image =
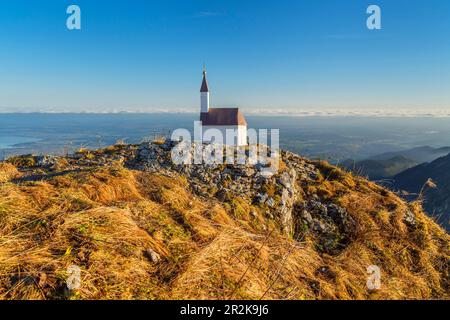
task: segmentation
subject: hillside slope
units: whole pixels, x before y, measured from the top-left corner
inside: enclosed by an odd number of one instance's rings
[[[401,156],[397,156],[392,158],[380,160],[373,160],[371,159],[359,161],[356,162],[351,160],[347,160],[340,164],[339,166],[346,169],[365,177],[371,180],[378,180],[388,178],[393,176],[418,164],[418,163],[405,157]]]
[[[409,204],[384,188],[322,162],[311,161],[283,151],[280,172],[273,176],[261,175],[261,167],[248,165],[176,166],[169,161],[172,144],[167,141],[137,145],[119,145],[96,151],[81,150],[71,157],[15,157],[0,166],[0,298],[8,299],[448,299],[450,289],[449,262],[450,236],[424,214],[419,203]],[[367,288],[367,267],[377,265],[381,271],[381,289],[372,291]],[[66,286],[69,267],[75,265],[81,269],[81,287],[70,292]]]
[[[393,183],[391,187],[394,190],[403,190],[412,194],[412,198],[417,197],[421,193],[426,211],[436,218],[448,230],[450,230],[450,154],[432,162],[419,165],[397,175],[393,179]],[[432,179],[436,185],[436,188],[423,188],[428,179]]]

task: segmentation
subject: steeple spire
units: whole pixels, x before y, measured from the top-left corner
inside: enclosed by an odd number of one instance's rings
[[[203,69],[203,79],[200,91],[201,95],[201,113],[208,113],[209,111],[209,92],[208,83],[206,77],[206,68],[204,64]]]
[[[200,92],[209,92],[209,89],[206,76],[206,67],[204,63],[203,68],[203,79],[201,88]]]

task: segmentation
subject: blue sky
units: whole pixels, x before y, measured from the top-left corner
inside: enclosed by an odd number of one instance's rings
[[[450,109],[450,0],[269,0],[261,1],[231,0],[69,0],[0,0],[0,110],[44,110],[79,111],[179,109],[192,110],[198,106],[202,63],[206,62],[213,106],[239,106],[245,109],[318,110],[330,108],[377,109]],[[66,8],[71,4],[79,5],[82,11],[82,31],[69,31],[66,27]],[[371,31],[366,28],[366,10],[369,4],[378,4],[382,11],[382,30]]]

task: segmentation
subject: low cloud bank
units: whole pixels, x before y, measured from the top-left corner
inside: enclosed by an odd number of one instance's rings
[[[385,109],[349,109],[345,108],[339,109],[306,109],[302,108],[296,109],[289,109],[277,108],[273,109],[263,108],[245,108],[244,106],[243,111],[248,115],[271,116],[324,117],[330,117],[343,116],[348,117],[352,116],[361,117],[450,117],[450,109],[397,109],[393,108],[389,110]],[[104,114],[135,113],[182,113],[186,114],[193,113],[198,113],[198,108],[194,107],[190,108],[126,108],[120,109],[114,108],[110,109],[106,108],[97,108],[93,107],[85,110],[74,110],[59,108],[44,108],[46,109],[33,108],[25,110],[22,108],[0,108],[0,113],[87,113]]]

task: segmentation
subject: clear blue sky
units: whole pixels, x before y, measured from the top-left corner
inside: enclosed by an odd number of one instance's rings
[[[304,108],[438,108],[450,110],[450,0],[267,0],[263,1],[231,0],[71,0],[0,0],[0,111],[12,108],[24,111],[37,109],[80,110],[140,109],[165,108],[171,110],[198,107],[202,64],[206,61],[213,103],[217,106],[240,106],[244,108],[270,108],[298,110]],[[366,28],[366,10],[369,4],[378,4],[382,10],[382,31],[371,31]],[[80,5],[82,12],[82,31],[69,31],[66,27],[66,8],[71,4]]]

